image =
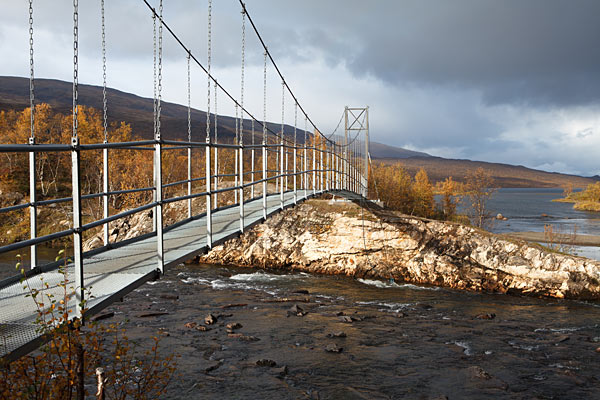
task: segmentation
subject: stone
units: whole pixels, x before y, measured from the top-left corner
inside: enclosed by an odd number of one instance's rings
[[[196,322],[189,322],[185,324],[184,327],[190,329],[196,328],[197,324]]]
[[[274,368],[273,371],[274,374],[278,377],[283,377],[287,375],[288,374],[288,370],[287,366],[284,365],[284,366],[278,368]]]
[[[226,325],[226,327],[228,330],[232,330],[232,331],[236,329],[242,328],[243,326],[242,324],[235,322],[237,323],[230,323]]]
[[[474,319],[485,320],[490,320],[495,319],[496,315],[495,313],[483,313],[475,316]]]
[[[335,343],[333,343],[326,346],[325,351],[335,353],[339,353],[343,351],[343,349],[342,347],[338,347]]]
[[[339,317],[342,322],[347,323],[351,323],[355,320],[352,317],[348,316],[341,316]]]
[[[595,351],[598,353],[600,353],[600,347],[597,347]]]
[[[503,220],[504,218],[504,216],[500,213],[498,213],[496,217],[497,220]]]
[[[147,313],[143,313],[138,315],[139,318],[144,318],[160,316],[167,315],[170,313],[166,312],[149,312]]]
[[[278,364],[274,361],[269,359],[260,359],[256,361],[256,365],[258,366],[265,367],[274,367]]]
[[[296,294],[303,294],[308,295],[309,293],[309,291],[304,289],[299,289],[294,291],[291,293]]]
[[[492,378],[487,372],[480,367],[478,366],[472,366],[468,368],[469,373],[471,377],[485,380],[488,380]]]
[[[216,316],[212,314],[208,314],[205,318],[204,321],[206,325],[211,325],[217,322],[217,318]]]
[[[338,332],[334,332],[327,334],[327,337],[334,338],[345,338],[346,336],[346,334],[342,331],[336,331]]]
[[[301,307],[296,304],[295,304],[287,311],[287,315],[302,316],[306,315],[307,314]]]

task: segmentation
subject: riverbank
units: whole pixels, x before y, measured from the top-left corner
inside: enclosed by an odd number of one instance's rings
[[[464,290],[506,293],[518,293],[544,297],[594,299],[600,298],[600,263],[589,259],[561,254],[515,239],[504,238],[463,225],[406,216],[368,204],[365,209],[349,202],[334,202],[327,200],[311,200],[294,208],[286,210],[248,231],[238,238],[228,241],[200,258],[202,262],[225,263],[244,266],[253,266],[367,278],[392,279],[396,281],[440,286]]]

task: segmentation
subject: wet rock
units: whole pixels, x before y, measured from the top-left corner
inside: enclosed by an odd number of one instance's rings
[[[210,366],[206,368],[205,368],[204,372],[207,373],[208,373],[217,369],[223,364],[223,360],[221,360],[217,362],[217,363]]]
[[[327,337],[334,338],[345,338],[347,335],[342,331],[336,331],[338,332],[334,332],[327,334]]]
[[[212,314],[208,314],[205,318],[204,321],[206,325],[211,325],[217,322],[217,318],[216,316]]]
[[[260,339],[256,337],[247,335],[244,335],[240,333],[229,333],[228,336],[230,338],[236,338],[242,341],[246,341],[248,342],[255,341],[259,341]]]
[[[273,373],[278,377],[283,377],[287,375],[288,371],[288,370],[287,366],[281,366],[283,367],[275,368],[273,369]]]
[[[274,361],[269,359],[260,359],[256,361],[256,365],[258,366],[265,367],[274,367],[278,364]]]
[[[110,318],[114,316],[115,315],[114,312],[107,312],[98,315],[92,318],[92,321],[98,321]]]
[[[490,320],[495,319],[496,315],[495,313],[483,313],[475,316],[474,319],[485,320]]]
[[[202,325],[199,325],[195,327],[196,330],[204,332],[209,331],[210,331],[210,328],[207,327]]]
[[[403,318],[407,316],[407,314],[403,312],[398,312],[397,314],[396,312],[396,317],[399,318]]]
[[[342,316],[346,314],[342,311],[340,311],[336,313],[336,316]]]
[[[197,323],[195,322],[189,322],[185,324],[184,327],[189,329],[193,329],[197,327]]]
[[[299,289],[294,291],[291,293],[298,294],[303,294],[308,295],[309,293],[309,291],[304,289]]]
[[[419,303],[415,305],[417,307],[424,310],[430,310],[434,308],[432,305],[424,303]]]
[[[559,345],[557,344],[562,343],[568,341],[570,338],[570,336],[566,335],[560,335],[562,336],[558,336],[555,340],[556,345]]]
[[[343,315],[339,317],[340,320],[345,323],[351,323],[355,320],[352,317]]]
[[[342,352],[343,348],[342,347],[338,347],[335,343],[333,343],[326,346],[325,351],[334,353],[338,353]]]
[[[297,316],[303,316],[307,314],[301,307],[296,304],[295,304],[287,311],[287,315],[290,316],[290,315]]]
[[[482,368],[478,366],[472,366],[468,368],[468,371],[471,377],[486,380],[493,378]]]
[[[143,313],[138,315],[139,318],[146,318],[160,316],[167,315],[170,313],[166,312],[149,312],[147,313]]]
[[[247,303],[237,303],[235,304],[228,304],[221,307],[222,309],[226,309],[238,307],[244,307],[248,305]]]
[[[226,325],[226,329],[232,331],[236,329],[239,329],[243,327],[243,325],[239,323],[235,322],[237,323],[230,323]]]
[[[504,216],[500,213],[498,213],[496,217],[497,220],[503,220],[504,218]]]
[[[177,295],[164,294],[159,296],[161,297],[159,298],[170,300],[178,300],[179,298],[179,296]]]
[[[593,342],[597,342],[596,343],[600,342],[600,337],[594,337],[590,340]]]

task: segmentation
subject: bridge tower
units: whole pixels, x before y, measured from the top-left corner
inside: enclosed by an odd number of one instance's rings
[[[351,190],[348,186],[349,184],[349,177],[355,167],[361,173],[357,174],[360,178],[360,193],[366,198],[368,193],[369,161],[369,107],[350,107],[346,106],[344,112],[345,125],[344,140],[345,149],[344,152],[345,164],[343,168],[344,176],[344,189]],[[354,142],[361,132],[364,132],[364,154],[362,154],[362,149],[356,147],[350,147]],[[363,160],[358,161],[353,165],[350,164],[350,160],[355,158],[356,154],[349,154],[350,149],[358,149],[354,151],[359,153]],[[360,165],[361,161],[365,164]]]

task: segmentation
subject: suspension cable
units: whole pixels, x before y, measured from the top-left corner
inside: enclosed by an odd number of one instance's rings
[[[239,106],[239,102],[217,81],[217,79],[210,74],[208,70],[193,54],[189,48],[185,46],[181,40],[164,20],[149,3],[148,0],[142,0],[153,14],[160,22],[160,27],[164,27],[178,43],[183,48],[186,53],[190,53],[192,60],[208,75],[208,79],[214,82],[218,89],[222,90],[225,95],[235,104]],[[266,121],[261,122],[251,113],[245,108],[243,110],[249,118],[255,119],[260,124],[266,123]],[[277,137],[280,135],[266,126],[266,131]],[[283,139],[287,142],[292,143],[287,139]]]
[[[190,57],[188,52],[187,61],[187,96],[188,104],[187,123],[188,142],[191,142],[191,85],[190,62]]]
[[[160,130],[161,126],[160,116],[161,118],[161,106],[162,84],[162,40],[163,20],[162,16],[163,12],[163,0],[160,0],[159,5],[159,17],[158,40],[158,73],[157,96],[157,107],[156,134],[159,138],[161,134]]]
[[[242,36],[241,59],[241,80],[240,103],[241,112],[240,121],[240,128],[239,126],[240,133],[240,139],[239,144],[242,145],[243,143],[243,132],[244,110],[244,85],[245,51],[245,27],[246,13],[245,6],[242,2]]]
[[[29,58],[30,66],[30,136],[32,143],[35,138],[35,109],[34,86],[34,54],[33,23],[33,0],[29,0],[29,30],[30,60]]]
[[[212,36],[212,0],[208,0],[208,25],[207,23],[208,31],[207,54],[207,66],[208,68],[207,73],[208,77],[207,82],[207,101],[206,124],[206,141],[209,142],[210,140],[210,107],[211,99],[210,95],[211,83],[210,70],[211,66]],[[217,94],[215,88],[215,143],[217,140],[217,117],[216,110]],[[188,60],[194,56],[188,50]],[[214,174],[218,174],[217,170]]]
[[[156,24],[156,15],[154,12],[152,16],[153,20],[153,137],[156,137],[157,129],[156,131],[157,119],[157,38],[156,33],[157,35]]]
[[[74,53],[73,60],[74,64],[73,75],[73,129],[72,134],[73,138],[78,138],[78,0],[73,0],[73,5],[74,9],[73,18],[74,25],[73,26],[73,47]]]
[[[246,11],[247,16],[250,23],[264,49],[272,63],[277,72],[294,101],[297,102],[300,109],[305,116],[310,122],[311,124],[319,134],[324,137],[328,141],[332,142],[322,134],[320,129],[318,129],[316,125],[310,118],[307,113],[301,105],[291,89],[285,80],[279,68],[275,62],[268,49],[256,26],[249,13]],[[240,3],[244,8],[245,6],[242,0],[239,0]]]
[[[108,143],[107,117],[107,98],[106,94],[107,82],[106,50],[105,18],[105,9],[104,5],[105,1],[101,0],[101,19],[102,41],[102,58],[103,80],[103,119],[104,141]]]

